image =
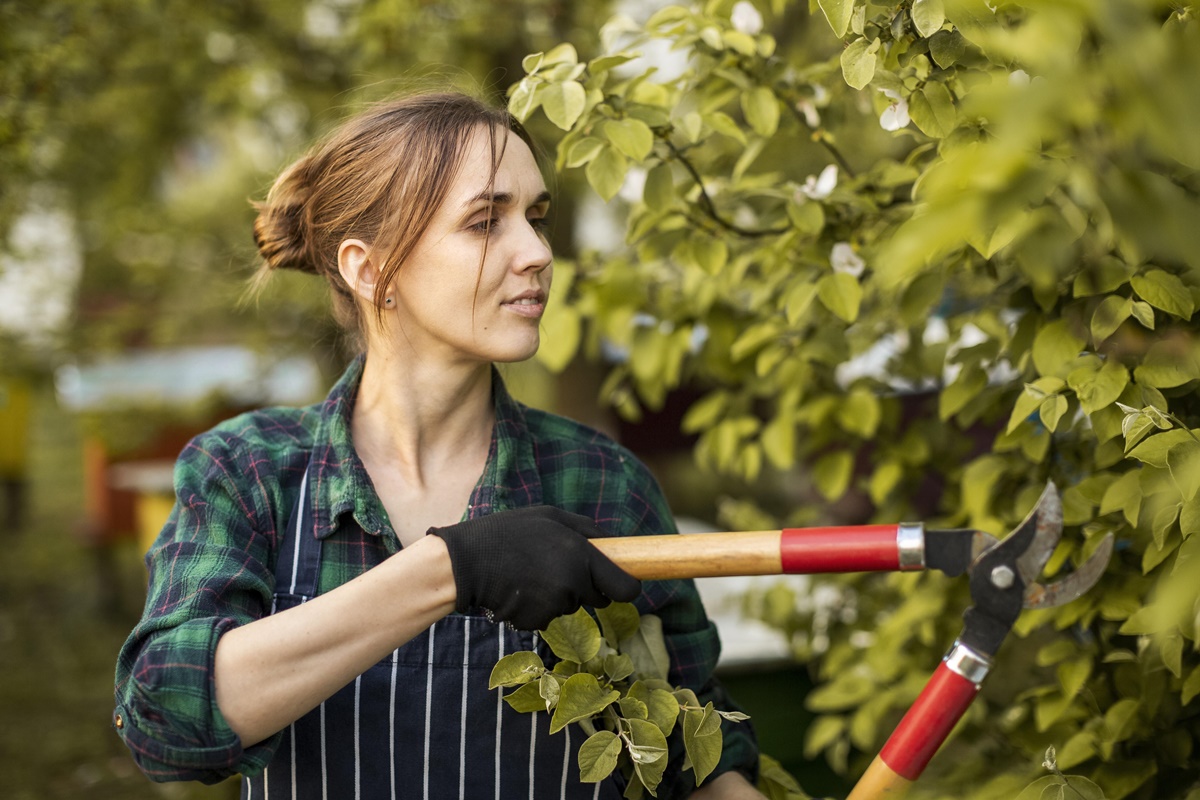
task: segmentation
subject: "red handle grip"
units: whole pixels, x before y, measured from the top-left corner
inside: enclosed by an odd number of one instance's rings
[[[943,662],[935,672],[916,701],[901,721],[881,751],[880,758],[894,771],[908,780],[916,780],[979,692],[979,685],[953,671]]]
[[[900,559],[897,524],[862,526],[791,529],[783,529],[780,543],[781,563],[784,574],[797,574],[894,571],[900,569]]]

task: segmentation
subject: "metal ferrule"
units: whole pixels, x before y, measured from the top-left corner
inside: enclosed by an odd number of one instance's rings
[[[957,640],[943,660],[947,667],[953,672],[977,685],[981,683],[989,672],[991,664],[990,658],[973,650]]]
[[[900,571],[910,571],[921,570],[925,568],[925,540],[923,523],[899,523],[897,531],[897,542],[899,565]]]

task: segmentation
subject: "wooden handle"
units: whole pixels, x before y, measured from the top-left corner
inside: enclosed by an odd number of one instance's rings
[[[620,537],[592,539],[591,543],[633,576],[645,580],[782,574],[780,530]]]
[[[903,777],[889,767],[879,755],[872,762],[864,774],[856,784],[845,800],[898,800],[906,795],[913,782]]]

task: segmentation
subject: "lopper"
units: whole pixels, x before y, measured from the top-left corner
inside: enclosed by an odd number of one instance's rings
[[[624,569],[642,580],[749,575],[900,571],[936,569],[952,577],[967,574],[972,604],[965,612],[962,632],[847,800],[871,800],[902,797],[921,773],[975,698],[999,648],[1024,608],[1046,608],[1064,604],[1081,596],[1097,582],[1107,566],[1114,545],[1111,534],[1105,537],[1090,557],[1071,574],[1052,585],[1037,581],[1060,539],[1063,525],[1061,501],[1055,486],[1050,482],[1025,520],[1002,539],[971,529],[926,530],[922,523],[812,528],[599,539],[592,542]]]

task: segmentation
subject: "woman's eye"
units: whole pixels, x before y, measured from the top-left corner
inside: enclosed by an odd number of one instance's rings
[[[540,217],[538,218],[532,218],[528,220],[531,227],[540,232],[546,231],[549,227],[550,221],[548,217]]]
[[[493,217],[481,221],[470,226],[470,230],[477,233],[484,234],[488,233],[495,229],[498,226],[499,222],[498,218]]]

